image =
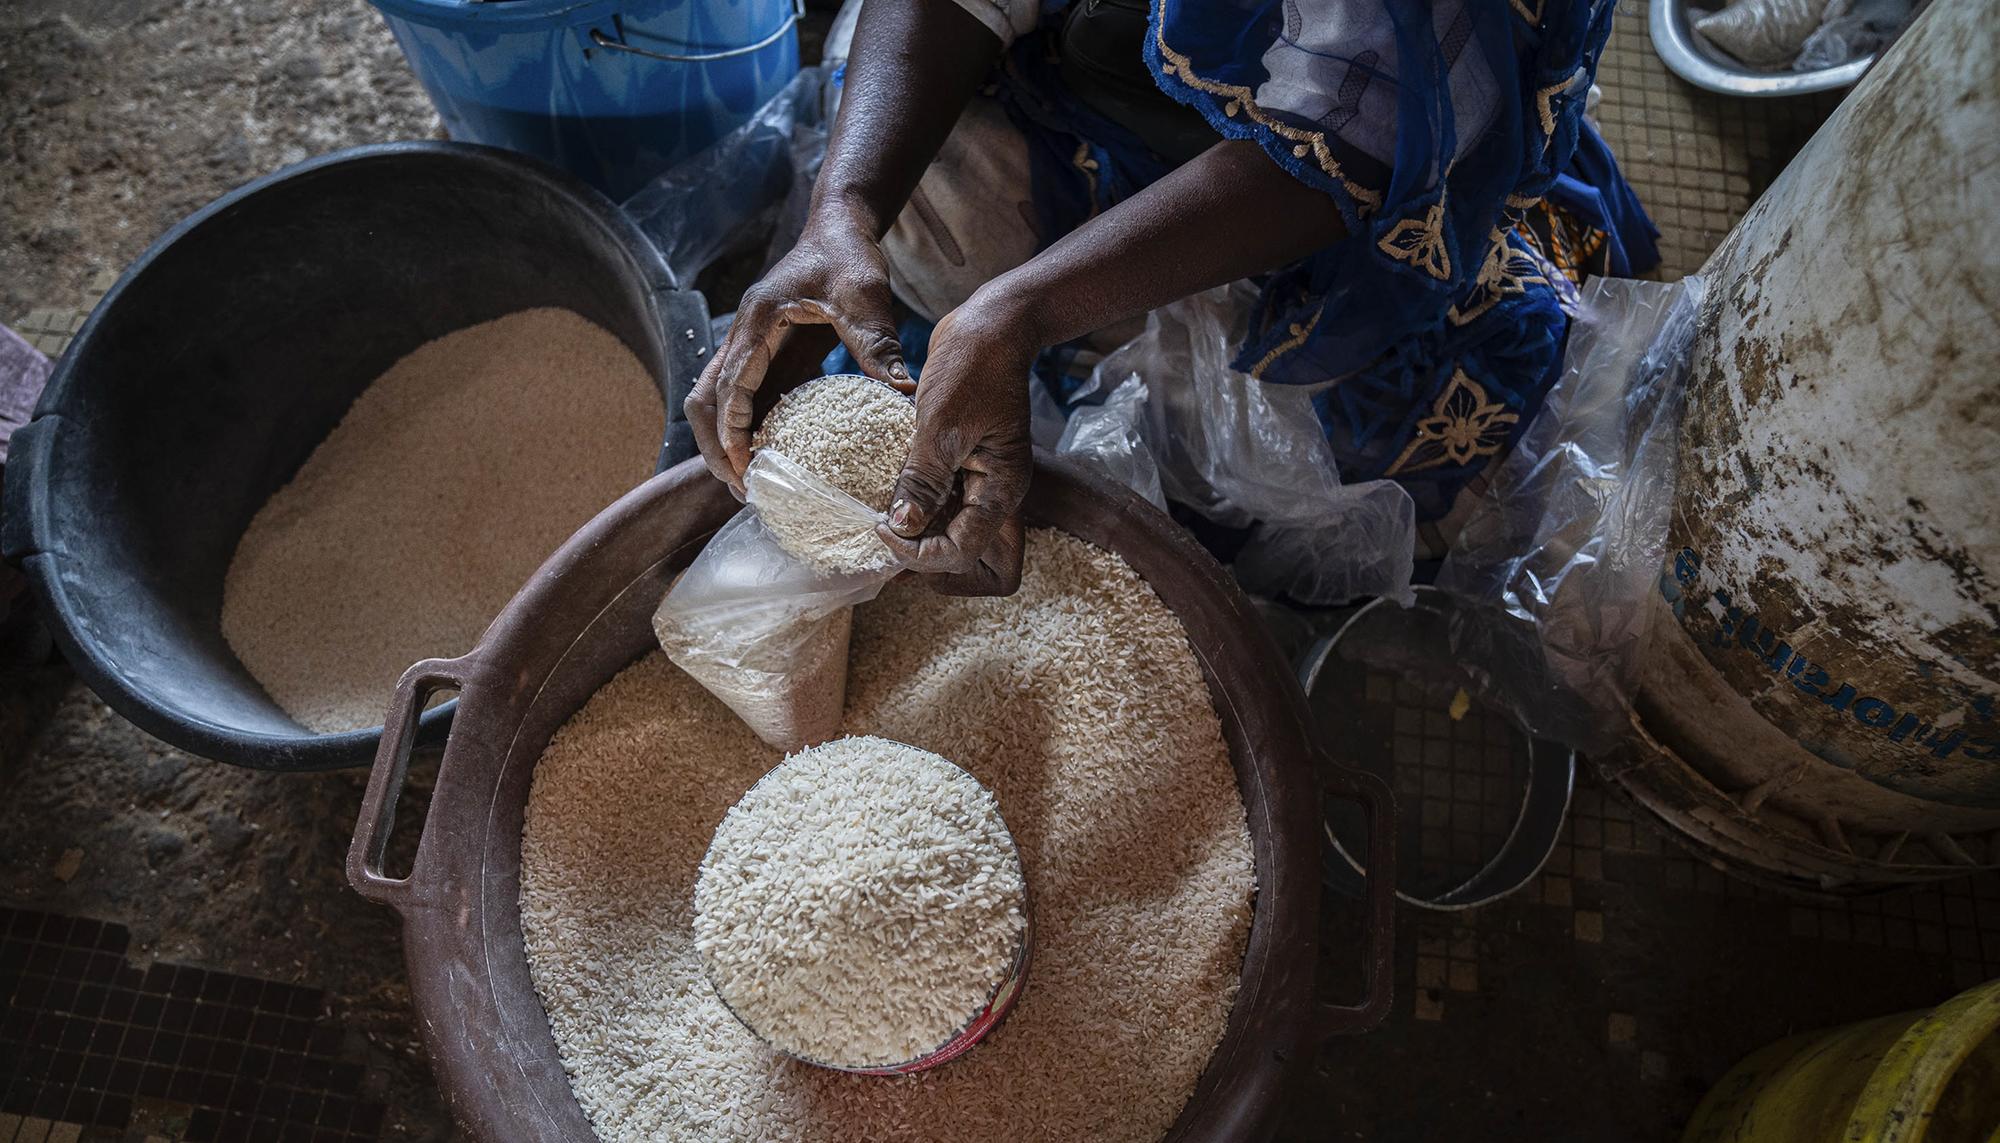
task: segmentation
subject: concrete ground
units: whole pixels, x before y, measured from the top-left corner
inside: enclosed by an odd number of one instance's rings
[[[112,713],[58,664],[0,665],[0,943],[0,979],[46,979],[47,995],[0,992],[0,1143],[31,1139],[24,1121],[77,1125],[69,1139],[225,1138],[216,1113],[316,1125],[299,1138],[436,1140],[455,1134],[417,1043],[392,916],[350,892],[340,871],[362,792],[359,772],[287,776],[234,769],[169,749]],[[1517,898],[1465,914],[1402,913],[1395,1012],[1380,1032],[1328,1046],[1287,1100],[1285,1139],[1673,1140],[1701,1094],[1744,1052],[1789,1032],[1929,1003],[2000,971],[2000,887],[1992,877],[1852,904],[1787,901],[1736,883],[1689,856],[1586,779],[1551,866]],[[437,120],[378,19],[361,0],[13,0],[0,6],[0,320],[83,305],[94,274],[121,268],[173,222],[244,179],[340,146],[433,134]],[[1644,44],[1644,2],[1628,2],[1601,73],[1604,129],[1663,229],[1667,277],[1692,272],[1823,115],[1830,101],[1746,105],[1693,92],[1666,75]],[[51,1056],[89,1072],[105,1030],[116,1030],[98,1099],[25,1072],[47,1029]],[[165,1046],[121,1006],[160,1003],[212,1016],[217,1033]],[[226,1039],[232,1015],[280,1040],[299,1038],[252,1071]],[[1339,978],[1353,956],[1338,911],[1327,927],[1329,976]],[[288,1066],[296,1099],[276,1112],[257,1104]],[[72,953],[108,976],[78,983],[62,977]]]
[[[366,1091],[386,1106],[385,1139],[443,1139],[453,1130],[416,1043],[393,917],[350,893],[340,872],[360,798],[362,774],[280,775],[242,771],[169,749],[112,713],[59,666],[0,668],[0,905],[119,921],[131,928],[130,960],[142,966],[155,959],[324,988],[331,1018],[358,1035]],[[248,178],[341,146],[432,135],[438,119],[378,17],[360,0],[13,0],[0,6],[0,320],[15,322],[34,307],[77,307],[94,271],[120,269],[177,220]]]

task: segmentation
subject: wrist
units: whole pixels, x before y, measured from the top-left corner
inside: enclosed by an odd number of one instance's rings
[[[878,243],[893,223],[893,217],[887,217],[864,188],[822,185],[816,192],[808,208],[806,226],[808,230],[834,228],[850,230]]]
[[[962,307],[977,319],[979,326],[992,337],[1018,346],[1023,354],[1031,357],[1048,346],[1038,300],[1041,294],[1020,278],[1018,270],[1000,276],[980,287]]]

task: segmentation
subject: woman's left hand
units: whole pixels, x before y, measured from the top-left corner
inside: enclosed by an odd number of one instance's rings
[[[938,322],[916,391],[918,417],[915,441],[892,498],[889,521],[878,532],[909,568],[929,576],[936,591],[957,595],[1007,595],[1018,589],[1022,568],[1024,535],[1019,513],[1033,470],[1027,383],[1037,345],[1004,308],[974,297]]]

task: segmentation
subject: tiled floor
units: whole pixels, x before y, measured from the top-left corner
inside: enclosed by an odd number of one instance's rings
[[[123,925],[0,907],[0,1143],[29,1143],[156,1138],[201,1143],[349,1143],[374,1139],[384,1114],[383,1102],[364,1097],[364,1070],[354,1044],[326,1014],[323,993],[315,989],[156,961],[143,968],[127,962],[129,936]]]
[[[1285,1139],[1671,1141],[1703,1092],[1745,1053],[1787,1033],[1930,1004],[2000,971],[2000,877],[1991,875],[1849,902],[1794,901],[1728,877],[1683,851],[1593,781],[1585,769],[1563,834],[1542,873],[1511,899],[1453,915],[1404,908],[1399,919],[1396,1011],[1369,1037],[1330,1044],[1289,1104]],[[361,1070],[355,1036],[324,1015],[318,992],[185,966],[127,964],[122,927],[41,913],[0,910],[0,1143],[64,1143],[71,1140],[371,1139],[384,1109]],[[1696,92],[1668,74],[1646,40],[1646,0],[1624,0],[1598,79],[1605,95],[1596,117],[1662,232],[1663,277],[1692,273],[1829,111],[1837,97],[1749,102]],[[1483,732],[1461,734],[1455,725],[1438,734],[1416,733],[1396,772],[1410,826],[1410,856],[1429,878],[1449,880],[1490,851],[1518,800],[1518,759]],[[15,324],[30,341],[54,355],[82,321],[83,312],[34,311]],[[1338,982],[1352,918],[1333,900],[1322,933],[1331,950],[1321,968]],[[1365,687],[1360,701],[1398,701],[1396,683],[1383,677]]]
[[[1603,134],[1661,232],[1662,276],[1670,281],[1695,271],[1838,102],[1839,93],[1788,99],[1740,99],[1700,91],[1675,78],[1654,53],[1646,29],[1649,0],[1621,0],[1597,78],[1604,99],[1595,113]]]
[[[34,309],[11,324],[16,332],[31,345],[52,359],[61,353],[90,312],[116,282],[117,274],[112,271],[103,271],[93,277],[86,287],[83,307],[79,309],[45,308]]]
[[[1702,1095],[1742,1056],[1785,1035],[1927,1006],[2000,974],[2000,874],[1992,873],[1852,900],[1797,899],[1739,880],[1697,858],[1599,783],[1587,765],[1581,771],[1567,822],[1539,875],[1510,898],[1458,913],[1405,907],[1399,915],[1395,1007],[1384,1027],[1367,1036],[1329,1044],[1282,1137],[1291,1143],[1323,1140],[1326,1109],[1340,1107],[1370,1140],[1507,1139],[1640,1143],[1673,1141]],[[1454,719],[1447,700],[1375,671],[1342,706],[1340,743],[1350,759],[1388,777],[1399,791],[1405,888],[1437,887],[1472,872],[1493,852],[1522,800],[1521,771],[1491,738],[1498,721],[1475,707]],[[1331,897],[1322,970],[1332,977],[1354,954],[1352,903]],[[1344,617],[1335,612],[1317,619],[1328,630]]]

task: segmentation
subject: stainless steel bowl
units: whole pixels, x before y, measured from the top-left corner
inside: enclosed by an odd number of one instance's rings
[[[1649,6],[1649,30],[1655,49],[1668,68],[1687,82],[1710,92],[1747,97],[1770,97],[1800,95],[1845,88],[1856,82],[1875,58],[1872,54],[1835,67],[1807,73],[1758,71],[1731,58],[1694,33],[1689,0],[1652,0]]]

